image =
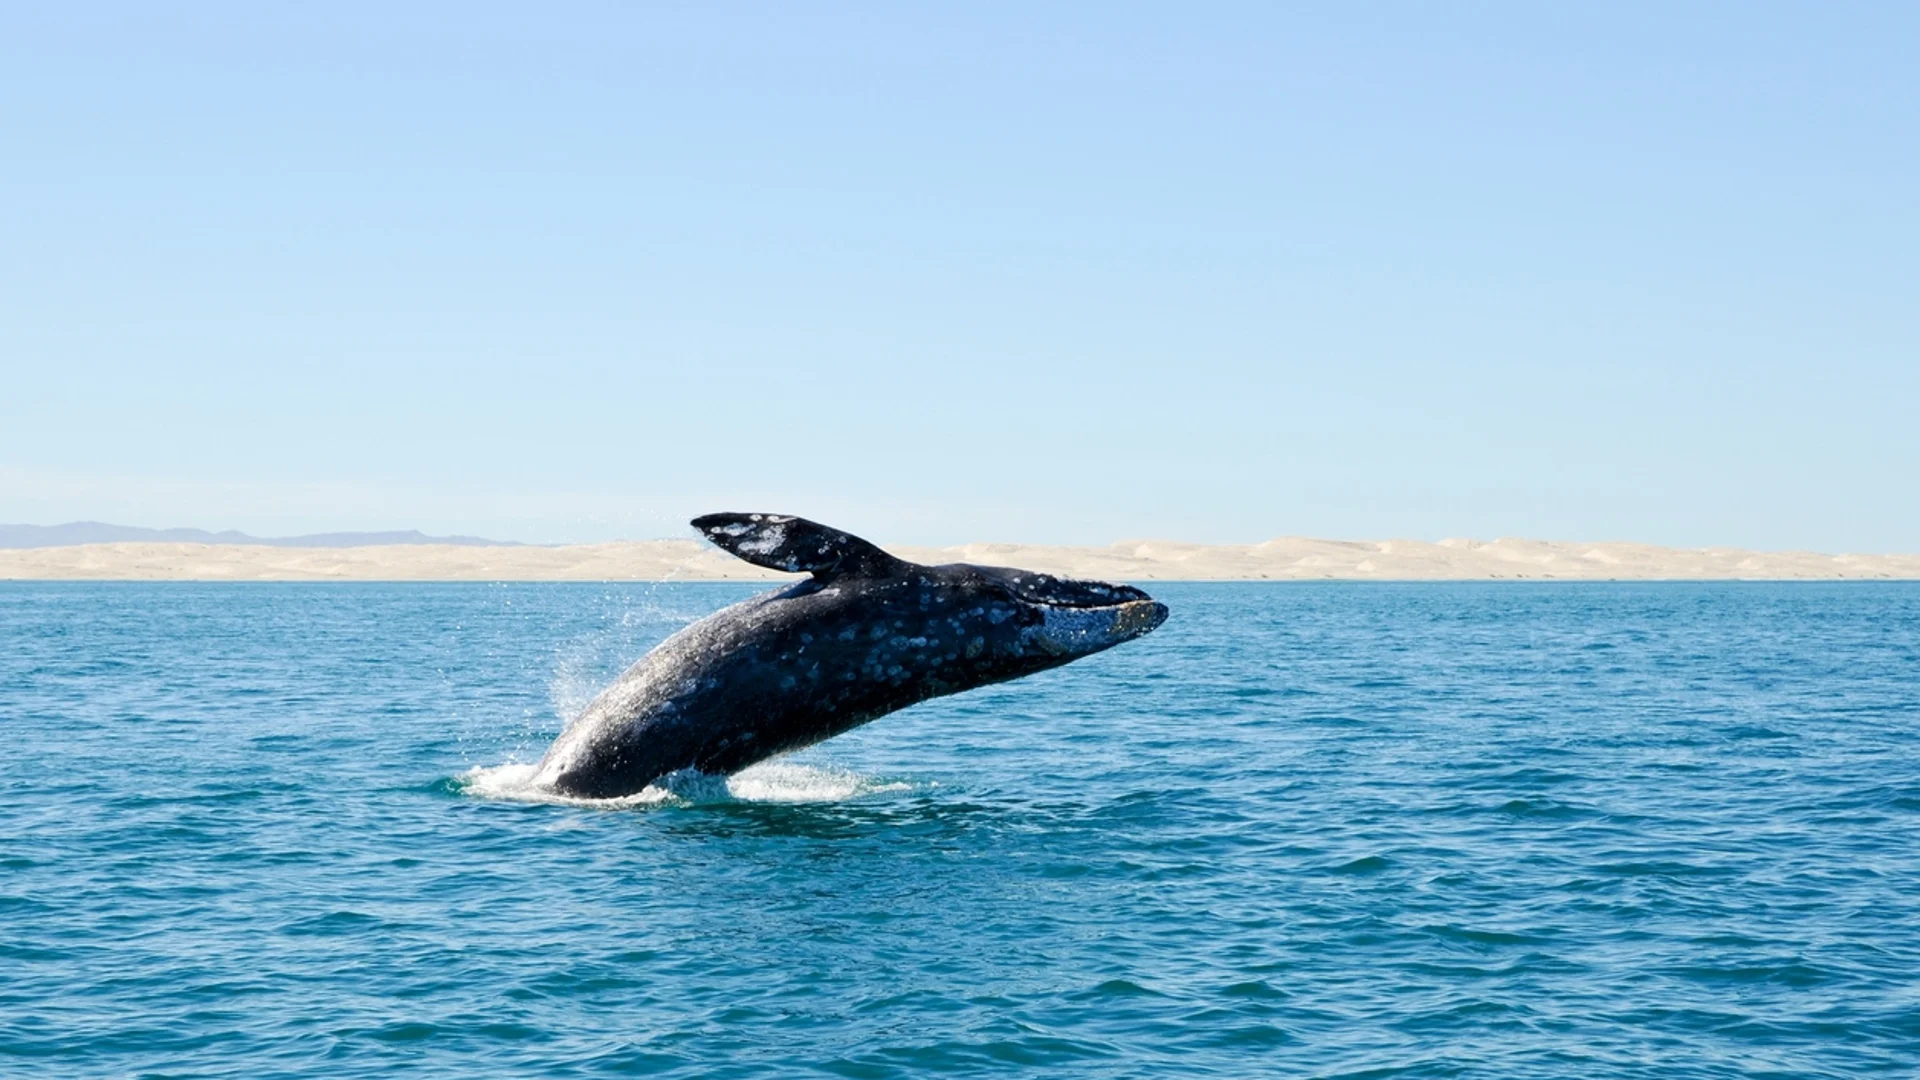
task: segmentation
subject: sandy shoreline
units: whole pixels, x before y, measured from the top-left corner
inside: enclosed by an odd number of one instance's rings
[[[962,562],[1019,566],[1068,576],[1127,581],[1176,580],[1852,580],[1920,579],[1920,555],[1833,555],[1805,552],[1760,552],[1730,548],[1680,549],[1624,542],[1585,543],[1524,540],[1356,541],[1282,538],[1255,545],[1203,545],[1169,541],[1124,541],[1108,547],[1065,547],[1007,544],[974,544],[943,548],[893,547],[888,550],[919,563]],[[437,581],[781,580],[791,576],[760,570],[694,540],[661,540],[552,547],[487,547],[428,545],[304,548],[188,543],[122,543],[0,550],[0,580]]]

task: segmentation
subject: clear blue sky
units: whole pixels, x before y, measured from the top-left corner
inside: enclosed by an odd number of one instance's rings
[[[702,510],[769,509],[813,515],[894,543],[994,539],[1099,543],[1143,535],[1238,543],[1284,534],[1377,538],[1505,535],[1848,550],[1920,549],[1920,4],[797,4],[9,4],[0,34],[0,521],[105,520],[270,532],[413,527],[547,541],[673,534]]]

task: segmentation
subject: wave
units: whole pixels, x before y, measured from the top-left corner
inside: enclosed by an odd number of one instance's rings
[[[909,790],[914,786],[904,781],[876,779],[840,769],[783,762],[766,762],[727,776],[714,776],[687,770],[672,774],[632,795],[606,799],[563,796],[535,785],[537,764],[515,763],[477,767],[455,778],[462,793],[488,799],[568,805],[613,809],[670,805],[680,806],[737,803],[832,803]]]

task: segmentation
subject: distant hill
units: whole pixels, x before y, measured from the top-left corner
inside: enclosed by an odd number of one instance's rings
[[[523,546],[516,542],[491,540],[468,536],[430,536],[415,530],[400,531],[323,533],[289,537],[262,538],[231,530],[215,532],[188,528],[158,529],[124,526],[98,522],[76,522],[51,526],[0,524],[0,549],[44,548],[106,543],[143,542],[238,544],[284,547],[333,548],[385,545]]]
[[[1133,540],[1102,547],[1064,547],[995,543],[939,548],[894,547],[891,553],[920,564],[962,562],[1018,567],[1065,577],[1114,581],[1451,580],[1641,580],[1646,581],[1895,579],[1920,582],[1920,556],[1763,552],[1729,548],[1674,549],[1626,542],[1558,542],[1519,539],[1345,541],[1284,537],[1254,545],[1205,545],[1172,541]],[[683,539],[559,546],[431,547],[418,544],[348,548],[280,548],[182,543],[0,550],[0,580],[389,581],[793,581],[793,577],[743,562],[707,543]]]

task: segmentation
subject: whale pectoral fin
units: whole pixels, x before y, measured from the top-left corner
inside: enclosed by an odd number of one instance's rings
[[[759,513],[715,513],[696,518],[690,523],[715,545],[752,564],[776,570],[811,573],[819,581],[849,574],[878,574],[905,565],[866,540],[799,517]]]

